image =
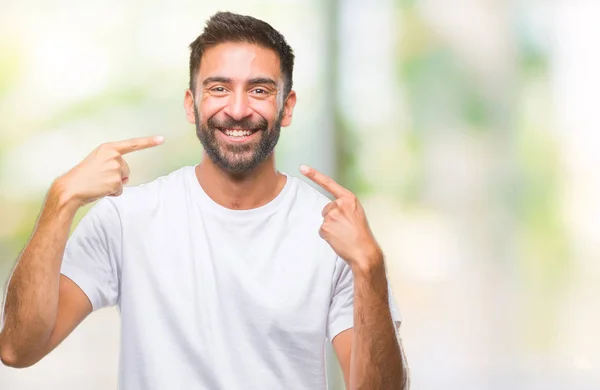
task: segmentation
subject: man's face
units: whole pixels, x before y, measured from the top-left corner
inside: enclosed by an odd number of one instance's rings
[[[281,125],[286,126],[291,122],[291,114],[295,100],[295,95],[284,102],[283,91],[284,87],[279,58],[274,51],[250,43],[223,43],[209,49],[204,52],[196,82],[196,96],[191,100],[191,92],[186,93],[186,105],[189,120],[192,111],[197,134],[207,154],[215,164],[228,171],[238,173],[251,171],[270,156],[279,138]]]

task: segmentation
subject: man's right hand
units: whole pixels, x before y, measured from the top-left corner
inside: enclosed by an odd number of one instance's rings
[[[165,141],[163,135],[150,137],[134,138],[127,140],[102,144],[98,147],[79,164],[58,179],[60,181],[61,195],[80,207],[86,204],[107,196],[118,196],[122,194],[124,185],[128,182],[130,169],[123,156],[128,153],[160,145]]]

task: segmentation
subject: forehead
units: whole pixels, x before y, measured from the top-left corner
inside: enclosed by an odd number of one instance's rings
[[[257,77],[268,77],[278,80],[281,76],[280,61],[276,52],[258,45],[249,43],[226,42],[210,48],[203,53],[200,63],[199,76],[198,78],[200,83],[207,77],[220,76],[230,78],[236,81],[241,81]]]

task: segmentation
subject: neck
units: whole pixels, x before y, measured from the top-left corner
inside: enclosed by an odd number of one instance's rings
[[[252,171],[243,173],[231,173],[215,165],[209,157],[204,153],[202,162],[195,167],[195,173],[200,185],[208,196],[219,205],[230,209],[245,210],[260,207],[270,202],[281,192],[286,182],[286,177],[275,169],[275,164],[273,152],[268,158]]]

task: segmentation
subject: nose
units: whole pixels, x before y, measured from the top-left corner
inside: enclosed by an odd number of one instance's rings
[[[224,111],[230,117],[235,120],[241,120],[251,115],[252,111],[249,105],[248,96],[244,93],[233,93],[230,97],[229,101]]]

